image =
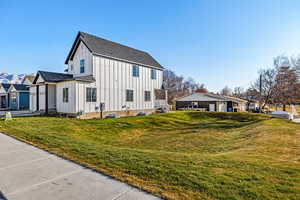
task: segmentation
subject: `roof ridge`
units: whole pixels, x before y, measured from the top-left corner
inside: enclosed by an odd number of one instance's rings
[[[140,50],[136,48],[131,47],[117,42],[115,42],[111,40],[106,39],[92,34],[85,32],[79,31],[80,34],[84,34],[100,39],[110,42],[114,44],[115,44],[128,48],[138,51],[145,53],[149,55],[151,55],[147,52],[142,50]]]

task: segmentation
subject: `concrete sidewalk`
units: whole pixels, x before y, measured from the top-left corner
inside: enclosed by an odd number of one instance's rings
[[[19,141],[0,133],[0,199],[15,200],[102,200],[153,200],[158,198],[130,186],[114,179],[96,172],[64,159],[58,157],[40,149]]]

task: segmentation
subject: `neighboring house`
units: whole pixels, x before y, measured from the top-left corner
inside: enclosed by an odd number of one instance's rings
[[[248,101],[247,105],[247,109],[248,111],[257,112],[259,109],[259,101],[255,100],[251,100],[249,101]]]
[[[246,111],[247,109],[247,107],[248,101],[240,98],[229,96],[223,96],[226,98],[233,100],[233,102],[237,102],[233,104],[233,111],[235,112]]]
[[[0,87],[0,106],[1,110],[25,110],[29,109],[29,89],[28,85],[20,84],[1,84]]]
[[[33,81],[34,81],[35,77],[34,75],[26,75],[23,80],[22,83],[22,84],[27,85],[32,85]]]
[[[9,97],[8,90],[10,86],[10,84],[9,84],[4,83],[0,84],[0,109],[3,110],[8,108],[9,106]]]
[[[236,98],[230,97],[226,97],[221,95],[217,95],[208,93],[195,93],[188,96],[183,97],[176,100],[176,110],[194,110],[209,111],[228,112],[232,112],[245,111],[246,107],[246,101]]]
[[[48,113],[51,111],[72,116],[78,116],[81,118],[88,118],[99,117],[100,110],[104,111],[104,116],[111,113],[115,113],[119,115],[134,115],[140,112],[153,113],[157,107],[166,105],[166,92],[162,90],[163,74],[164,68],[151,56],[146,52],[135,49],[110,41],[85,33],[79,32],[67,57],[65,63],[68,67],[65,73],[60,73],[39,71],[36,76],[30,90],[31,97],[30,110]],[[154,95],[164,93],[164,97]],[[165,98],[163,102],[161,98]]]

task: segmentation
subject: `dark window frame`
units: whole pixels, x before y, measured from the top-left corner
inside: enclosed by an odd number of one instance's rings
[[[132,68],[132,76],[135,77],[139,77],[139,70],[140,72],[139,66],[135,65],[133,65]]]
[[[151,78],[152,80],[156,80],[157,78],[157,73],[155,69],[151,69]]]
[[[97,88],[89,87],[87,88],[86,89],[86,102],[97,102]]]
[[[63,88],[63,103],[68,103],[69,101],[69,88]]]
[[[82,59],[80,61],[80,73],[85,73],[85,61],[86,60]]]
[[[144,94],[144,101],[146,102],[150,102],[151,100],[151,91],[145,91]]]
[[[133,102],[134,100],[134,90],[127,89],[126,92],[126,102]]]

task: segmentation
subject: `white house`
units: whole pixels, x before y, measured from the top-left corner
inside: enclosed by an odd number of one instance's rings
[[[36,75],[33,84],[30,89],[30,109],[33,111],[38,111],[47,113],[52,111],[63,114],[88,118],[99,117],[102,110],[104,116],[111,113],[115,113],[119,115],[134,115],[140,112],[153,113],[157,107],[166,105],[167,94],[162,88],[164,68],[151,56],[146,52],[135,49],[110,41],[85,33],[79,32],[67,57],[65,63],[68,67],[65,73],[59,73],[39,71]]]

